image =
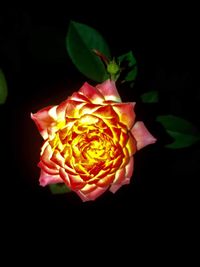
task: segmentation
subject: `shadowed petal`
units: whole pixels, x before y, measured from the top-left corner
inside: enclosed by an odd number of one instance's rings
[[[45,186],[49,184],[63,183],[63,181],[60,177],[59,175],[50,175],[45,172],[46,171],[41,170],[39,181],[41,186]]]
[[[106,80],[106,81],[102,83],[97,85],[96,87],[100,93],[104,96],[105,100],[108,101],[121,102],[121,98],[120,98],[119,94],[115,85],[115,82],[110,80]]]
[[[136,140],[137,144],[136,145],[138,150],[139,150],[144,147],[150,144],[152,144],[156,142],[156,140],[150,133],[145,126],[143,122],[139,121],[137,122],[136,122],[131,131],[131,132]]]

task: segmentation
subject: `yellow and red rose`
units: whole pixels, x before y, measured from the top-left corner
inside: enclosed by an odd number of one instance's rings
[[[31,115],[45,141],[42,147],[40,161],[38,165],[41,169],[40,179],[40,185],[44,186],[55,183],[65,183],[72,190],[76,192],[83,201],[94,200],[108,189],[114,193],[123,185],[129,183],[134,169],[134,155],[136,151],[149,144],[155,143],[156,140],[147,130],[143,122],[139,121],[135,123],[135,114],[134,109],[135,103],[122,103],[114,82],[115,81],[108,80],[94,87],[86,83],[76,92],[70,97],[58,106],[51,106],[43,109]]]

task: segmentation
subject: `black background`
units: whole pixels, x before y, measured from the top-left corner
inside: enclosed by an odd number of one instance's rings
[[[9,93],[6,103],[0,107],[1,127],[1,186],[2,204],[6,219],[13,225],[30,225],[34,221],[34,227],[45,227],[56,222],[57,229],[62,229],[66,222],[73,224],[88,222],[87,229],[95,225],[103,227],[112,227],[122,221],[124,230],[136,232],[139,225],[141,232],[153,225],[154,229],[166,224],[165,231],[170,225],[178,231],[183,222],[187,220],[195,222],[198,197],[198,182],[200,169],[199,152],[199,146],[195,145],[186,149],[172,150],[163,147],[170,139],[162,128],[155,120],[155,116],[163,114],[172,114],[187,119],[199,127],[199,64],[197,34],[198,19],[194,7],[166,5],[158,6],[130,6],[126,2],[109,7],[105,3],[81,4],[78,8],[72,5],[67,7],[52,5],[48,4],[46,8],[32,6],[4,9],[0,10],[0,66],[3,70],[7,80]],[[38,181],[40,169],[37,167],[42,139],[29,115],[48,105],[58,104],[73,92],[79,89],[86,78],[79,73],[68,57],[65,46],[65,39],[70,19],[92,26],[102,34],[110,45],[114,57],[132,50],[137,60],[139,72],[134,89],[123,86],[118,88],[123,101],[137,101],[137,118],[144,121],[150,131],[158,140],[156,144],[145,148],[136,154],[134,175],[129,186],[124,186],[114,195],[108,191],[95,201],[83,203],[75,193],[70,193],[66,195],[51,195],[48,188],[39,187]],[[158,90],[160,95],[160,104],[145,105],[140,102],[139,94],[152,90]],[[44,220],[49,222],[42,226],[39,224]]]

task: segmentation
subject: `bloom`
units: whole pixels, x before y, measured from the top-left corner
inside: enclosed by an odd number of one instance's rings
[[[114,81],[106,80],[106,81],[94,87],[86,83],[76,92],[66,100],[59,105],[47,107],[30,116],[36,124],[40,133],[45,140],[41,150],[41,157],[38,165],[41,169],[40,180],[40,185],[43,186],[54,183],[64,183],[72,190],[76,192],[83,201],[94,200],[108,189],[114,193],[123,185],[129,183],[134,169],[134,160],[133,156],[136,151],[149,144],[155,143],[156,140],[147,130],[143,122],[139,121],[135,123],[135,114],[134,109],[135,103],[122,103],[116,87]]]

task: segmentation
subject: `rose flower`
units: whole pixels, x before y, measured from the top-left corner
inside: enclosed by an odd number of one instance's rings
[[[44,186],[55,183],[65,183],[72,190],[77,193],[83,201],[94,200],[102,194],[108,189],[114,193],[124,184],[129,184],[134,168],[134,153],[149,144],[155,143],[156,140],[147,130],[143,122],[139,121],[135,123],[135,114],[134,109],[135,103],[122,103],[114,81],[108,80],[94,87],[86,83],[76,92],[70,97],[59,105],[46,107],[31,116],[44,140],[44,143],[41,149],[41,154],[40,161],[38,165],[41,169],[40,180],[40,185]]]

